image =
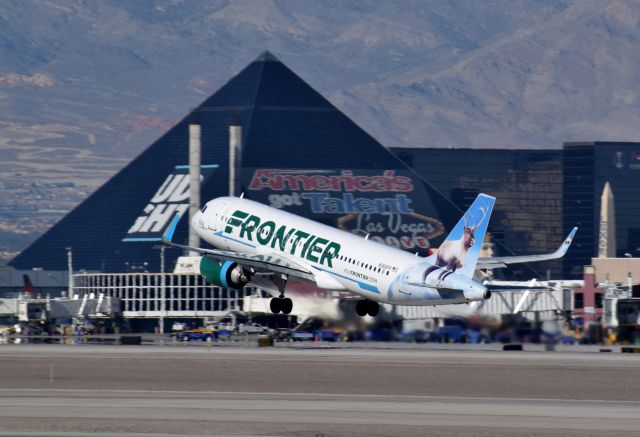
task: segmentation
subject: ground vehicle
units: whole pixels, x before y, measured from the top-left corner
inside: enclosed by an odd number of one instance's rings
[[[246,324],[239,324],[237,329],[238,333],[267,333],[269,329],[257,323],[248,323]]]
[[[174,322],[171,329],[173,332],[180,331],[184,331],[186,328],[187,330],[187,324],[183,322]]]
[[[210,329],[197,328],[184,331],[174,333],[170,334],[177,339],[183,341],[194,341],[198,340],[203,341],[211,341],[217,339],[217,331]]]
[[[2,325],[4,326],[0,326],[0,336],[8,336],[15,333],[19,333],[20,332],[19,327],[16,326],[18,325],[10,326],[6,326]]]
[[[296,331],[291,334],[290,339],[293,341],[312,341],[314,338],[314,334],[311,332],[300,331]]]

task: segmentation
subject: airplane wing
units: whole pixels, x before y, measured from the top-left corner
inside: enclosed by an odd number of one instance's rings
[[[578,228],[574,227],[570,233],[558,249],[553,253],[533,255],[513,256],[482,258],[479,259],[476,268],[479,269],[485,269],[502,268],[511,264],[531,262],[536,262],[557,259],[563,257],[566,253],[573,239]]]
[[[216,249],[199,248],[172,242],[172,238],[177,224],[180,219],[180,215],[176,215],[162,238],[162,243],[171,247],[196,252],[219,261],[234,261],[244,266],[251,267],[257,272],[277,272],[293,276],[311,281],[315,281],[315,274],[307,267],[284,257],[269,253],[250,255]]]

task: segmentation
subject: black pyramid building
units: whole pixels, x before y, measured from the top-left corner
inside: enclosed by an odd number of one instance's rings
[[[241,188],[246,197],[364,235],[415,252],[425,253],[430,246],[437,246],[461,214],[456,207],[267,51],[248,66],[175,126],[13,260],[10,265],[20,269],[39,267],[49,270],[66,270],[65,247],[73,247],[75,268],[89,271],[124,272],[144,266],[151,272],[159,269],[159,253],[153,249],[175,212],[186,212],[188,203],[188,126],[192,123],[200,124],[202,132],[202,175],[201,198],[205,201],[228,193],[228,160],[229,126],[233,124],[242,126]],[[176,242],[187,242],[187,220],[182,218],[174,238]],[[167,251],[168,262],[180,255],[177,251]]]

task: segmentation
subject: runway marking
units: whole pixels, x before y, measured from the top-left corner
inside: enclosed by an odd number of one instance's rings
[[[192,396],[196,395],[241,396],[275,396],[282,397],[286,396],[295,397],[325,397],[373,399],[392,399],[452,401],[483,401],[512,402],[517,401],[526,402],[575,403],[573,402],[588,403],[629,404],[640,404],[640,401],[635,401],[588,399],[590,400],[578,399],[536,398],[502,397],[433,396],[417,395],[358,394],[330,393],[271,392],[191,391],[161,390],[151,390],[93,389],[0,389],[0,395],[19,392],[47,394],[72,394],[77,393],[81,394],[98,393],[125,394],[158,394],[177,395],[181,394]]]

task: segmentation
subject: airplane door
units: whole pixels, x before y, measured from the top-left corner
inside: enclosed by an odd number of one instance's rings
[[[231,250],[227,236],[224,232],[225,224],[229,219],[229,203],[222,201],[216,201],[216,203],[211,205],[213,207],[210,214],[207,219],[208,220],[207,225],[210,230],[217,236],[217,243],[214,245],[226,250]]]
[[[207,225],[209,229],[215,231],[219,230],[223,228],[223,218],[227,208],[227,202],[221,202],[211,206],[215,207],[208,216],[207,219]]]

